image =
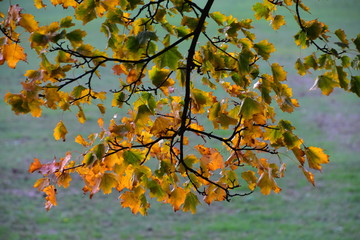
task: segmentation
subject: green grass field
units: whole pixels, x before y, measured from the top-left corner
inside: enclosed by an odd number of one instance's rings
[[[283,191],[279,194],[264,196],[257,192],[249,196],[211,205],[202,204],[195,216],[190,213],[174,213],[169,205],[153,202],[148,216],[132,215],[130,211],[121,207],[115,193],[108,195],[96,194],[92,200],[82,194],[80,179],[74,179],[71,187],[67,189],[59,189],[58,206],[47,213],[43,207],[43,196],[31,187],[38,176],[29,174],[27,170],[34,157],[50,161],[55,156],[62,156],[66,150],[77,151],[77,146],[71,142],[72,135],[68,136],[69,141],[63,143],[56,142],[52,136],[52,131],[59,119],[63,119],[73,130],[86,132],[90,130],[77,122],[75,115],[45,110],[42,118],[36,119],[29,116],[15,116],[4,102],[0,103],[0,239],[9,240],[61,240],[65,239],[82,240],[104,239],[108,240],[123,239],[275,239],[302,239],[351,240],[360,239],[360,173],[360,99],[353,94],[336,91],[329,97],[323,96],[317,91],[308,91],[314,80],[309,76],[302,78],[295,74],[292,64],[298,57],[305,56],[306,53],[292,45],[292,35],[296,33],[294,21],[290,18],[289,25],[275,34],[265,22],[258,24],[258,39],[269,38],[279,44],[278,51],[270,61],[279,63],[289,69],[288,83],[294,90],[295,97],[299,99],[301,106],[295,113],[282,116],[291,120],[297,128],[297,132],[308,144],[324,148],[331,157],[331,163],[324,167],[323,173],[316,174],[317,184],[315,188],[308,183],[296,166],[294,161],[284,156],[288,166],[287,176],[278,182]],[[318,18],[336,28],[343,27],[353,38],[359,30],[360,14],[360,0],[326,0],[305,2],[312,2],[312,14],[307,17]],[[19,90],[24,71],[36,66],[37,59],[30,55],[29,64],[19,64],[18,69],[12,70],[0,65],[0,97],[9,92],[15,92]],[[249,10],[243,10],[241,5],[251,6],[251,0],[245,1],[225,0],[218,5],[219,9],[236,17],[250,16]],[[54,10],[43,11],[40,17],[43,22],[60,18],[67,13],[58,8]],[[11,1],[26,4],[24,11],[33,12],[30,1]],[[96,29],[89,28],[89,41],[93,40],[98,33]],[[96,123],[97,115],[89,110],[88,117],[90,122]],[[0,11],[4,12],[8,1],[2,1],[0,5]]]

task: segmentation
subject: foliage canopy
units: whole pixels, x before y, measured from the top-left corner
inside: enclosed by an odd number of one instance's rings
[[[21,93],[7,93],[3,99],[10,105],[15,114],[30,114],[35,117],[41,117],[43,108],[66,111],[77,111],[76,117],[81,124],[87,124],[85,105],[97,105],[100,115],[106,115],[108,107],[119,108],[120,119],[115,117],[106,124],[102,116],[98,119],[99,132],[85,136],[78,134],[74,141],[83,147],[83,152],[78,157],[68,151],[63,158],[46,163],[34,158],[28,172],[39,172],[42,176],[33,186],[46,194],[46,210],[56,205],[56,188],[69,186],[74,174],[80,175],[84,183],[83,191],[91,197],[101,190],[105,195],[118,190],[122,207],[129,207],[133,213],[146,214],[150,205],[147,198],[154,198],[161,202],[171,204],[175,212],[179,210],[195,212],[200,198],[208,204],[250,194],[258,187],[262,194],[279,193],[281,189],[275,179],[284,177],[286,166],[278,151],[290,150],[309,183],[315,184],[313,170],[321,171],[322,165],[329,162],[329,157],[318,147],[306,146],[302,139],[294,134],[294,126],[287,120],[277,120],[274,108],[276,104],[282,111],[292,113],[299,104],[292,96],[292,89],[286,85],[287,73],[279,63],[271,63],[271,54],[276,50],[274,45],[267,40],[258,41],[252,30],[253,26],[252,19],[241,19],[212,10],[213,0],[199,2],[188,0],[76,0],[51,0],[48,4],[59,5],[68,10],[69,16],[41,27],[32,14],[27,13],[18,5],[10,5],[7,13],[1,13],[0,63],[14,69],[19,61],[26,61],[27,57],[23,45],[24,31],[28,32],[31,49],[36,52],[41,60],[39,68],[26,71]],[[359,67],[360,35],[349,40],[342,29],[331,32],[326,24],[316,20],[307,20],[301,16],[310,9],[300,0],[258,0],[252,8],[256,20],[266,19],[275,31],[286,24],[284,16],[278,13],[279,8],[287,9],[295,18],[300,29],[294,37],[295,43],[301,48],[313,48],[314,52],[308,56],[296,59],[295,66],[300,75],[306,75],[311,69],[319,73],[313,88],[320,88],[323,94],[328,95],[337,87],[360,95],[360,77],[353,74]],[[79,26],[79,22],[84,25],[96,23],[107,40],[106,48],[100,49],[84,41],[87,32]],[[102,69],[111,68],[118,88],[100,92],[95,86],[102,78]],[[68,129],[65,122],[60,120],[54,129],[53,135],[56,140],[67,141]],[[33,0],[37,9],[47,7],[43,0]],[[217,29],[217,36],[211,36],[208,29]],[[220,152],[218,148],[226,148],[226,153]]]

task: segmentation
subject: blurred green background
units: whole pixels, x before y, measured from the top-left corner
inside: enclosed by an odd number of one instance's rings
[[[257,192],[247,197],[236,198],[229,202],[216,203],[210,206],[202,203],[196,215],[189,213],[174,213],[169,205],[153,202],[148,216],[132,215],[129,209],[124,209],[120,206],[117,194],[103,195],[99,192],[92,200],[82,194],[80,179],[75,178],[69,189],[59,189],[58,206],[47,213],[43,207],[43,195],[31,187],[38,175],[30,175],[27,170],[34,157],[49,161],[55,156],[62,157],[66,150],[76,151],[78,145],[71,142],[73,135],[68,136],[68,141],[64,143],[56,142],[52,136],[52,130],[60,118],[75,131],[88,132],[88,128],[78,123],[74,114],[45,110],[42,118],[36,119],[29,116],[15,116],[4,102],[0,103],[0,239],[8,240],[23,239],[73,239],[115,239],[273,239],[360,239],[360,156],[360,99],[353,95],[337,89],[330,97],[322,96],[319,91],[307,91],[313,84],[314,76],[299,77],[293,67],[296,58],[306,56],[307,52],[298,48],[293,44],[292,37],[298,30],[293,18],[288,16],[288,25],[274,32],[266,21],[257,22],[255,32],[259,41],[266,38],[275,43],[277,50],[270,62],[279,62],[288,72],[288,83],[294,90],[294,96],[300,100],[301,108],[291,115],[283,114],[285,118],[290,119],[297,128],[297,134],[304,139],[307,144],[322,147],[331,157],[331,163],[324,167],[323,173],[316,174],[317,185],[315,188],[307,182],[292,159],[284,159],[288,165],[287,176],[277,182],[284,190],[278,195],[263,196]],[[308,20],[316,18],[329,24],[331,31],[341,27],[353,38],[359,31],[360,13],[360,0],[327,0],[315,1],[305,0],[304,3],[311,6],[311,14],[304,15]],[[3,100],[5,93],[19,91],[25,70],[36,68],[37,58],[30,54],[28,64],[22,63],[14,70],[0,65],[0,96]],[[245,1],[225,0],[216,2],[213,10],[231,14],[237,18],[252,17],[251,6],[254,2],[250,0]],[[23,12],[35,13],[41,23],[57,20],[69,14],[59,7],[36,11],[32,5],[32,1],[10,1],[14,3],[20,3],[24,8]],[[88,41],[95,41],[99,34],[96,24],[88,27]],[[87,111],[88,122],[96,125],[98,111]],[[9,1],[1,1],[0,6],[1,12],[6,12]],[[111,71],[102,73],[104,78],[111,78]],[[103,47],[106,43],[100,42],[98,46]]]

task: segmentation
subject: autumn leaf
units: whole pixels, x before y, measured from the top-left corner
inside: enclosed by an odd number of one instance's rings
[[[261,190],[260,190],[262,194],[267,195],[269,195],[273,190],[275,193],[279,193],[281,190],[276,183],[270,171],[264,171],[260,176],[257,183],[257,186],[259,186]]]
[[[313,169],[321,171],[322,167],[322,166],[320,165],[329,163],[329,157],[328,155],[324,153],[323,149],[316,147],[312,147],[306,147],[304,151],[306,156],[309,167]]]
[[[25,52],[24,54],[24,48],[19,45],[20,44],[13,43],[11,44],[9,44],[3,45],[2,54],[5,61],[7,62],[9,67],[11,68],[15,68],[17,64],[20,60],[25,61],[27,60],[27,56]]]
[[[43,189],[43,191],[46,195],[45,199],[46,199],[45,207],[48,212],[52,207],[57,205],[56,196],[56,190],[54,186],[53,185],[49,185]]]
[[[200,203],[197,196],[193,193],[192,192],[188,192],[185,199],[183,209],[184,212],[191,211],[193,215],[194,214],[196,213],[196,208],[199,203],[200,205]]]
[[[65,137],[68,132],[62,120],[60,120],[57,124],[55,128],[54,127],[54,131],[53,135],[56,141],[57,139],[57,141],[61,139],[64,141],[67,139]]]
[[[108,194],[112,192],[112,188],[114,188],[116,187],[118,183],[117,178],[115,174],[108,172],[110,173],[104,173],[104,174],[101,179],[100,185],[100,189],[105,193],[103,194]]]
[[[246,171],[241,173],[241,177],[248,183],[248,187],[252,192],[255,188],[257,183],[257,181],[258,180],[254,172],[250,170]]]
[[[30,14],[24,13],[25,14],[21,14],[21,19],[19,23],[19,25],[26,29],[29,33],[36,31],[38,28],[38,22],[35,21],[34,16]]]
[[[303,167],[301,167],[302,170],[304,175],[309,182],[314,186],[315,186],[315,181],[314,174],[311,172],[307,170]]]
[[[40,159],[34,158],[34,160],[31,164],[28,171],[31,173],[33,173],[35,171],[39,170],[42,166],[42,165],[39,160]]]
[[[183,203],[184,203],[187,195],[187,193],[184,189],[179,187],[175,187],[171,192],[169,197],[168,202],[169,203],[173,206],[173,210],[176,211],[178,211]]]
[[[285,19],[284,21],[284,16],[280,15],[277,15],[272,19],[271,24],[274,30],[276,30],[280,29],[280,27],[286,24]]]
[[[247,119],[251,119],[253,116],[254,115],[260,113],[260,115],[263,111],[262,107],[261,107],[260,103],[250,98],[245,98],[242,103],[240,113],[240,115]]]

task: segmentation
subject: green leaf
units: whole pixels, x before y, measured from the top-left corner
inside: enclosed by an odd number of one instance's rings
[[[83,37],[85,37],[87,33],[86,32],[79,29],[77,29],[71,32],[66,34],[66,38],[70,41],[73,46],[74,48],[83,42]]]
[[[227,19],[227,17],[223,14],[220,12],[214,12],[209,14],[212,19],[219,25],[224,25],[224,23]]]
[[[266,19],[266,20],[270,18],[270,11],[269,7],[262,3],[255,3],[257,4],[253,5],[252,9],[255,13],[255,18],[258,20],[262,18]]]
[[[75,10],[75,18],[82,21],[84,25],[90,21],[96,18],[96,13],[95,8],[96,10],[95,0],[85,0],[87,1],[83,1]]]
[[[48,44],[49,40],[48,36],[45,35],[38,32],[34,32],[33,34],[32,32],[30,39],[31,45],[32,47],[37,46],[46,46]]]
[[[314,85],[311,89],[312,91],[315,87],[316,86],[321,89],[321,90],[324,95],[328,95],[332,92],[334,88],[339,86],[337,82],[332,78],[328,76],[324,75],[322,75],[318,77]]]
[[[149,31],[143,31],[139,33],[136,37],[140,45],[142,45],[146,43],[150,40],[155,40],[155,41],[157,40],[157,36],[155,32]]]
[[[346,90],[348,89],[349,82],[350,82],[348,78],[347,77],[347,73],[342,69],[344,68],[340,66],[336,66],[338,76],[340,87]]]
[[[100,186],[99,186],[102,191],[103,189],[103,193],[106,194],[110,194],[112,192],[112,188],[114,188],[116,187],[118,183],[116,175],[114,173],[110,173],[104,173],[101,179]]]
[[[182,18],[181,25],[184,26],[190,27],[188,28],[193,31],[194,31],[198,25],[199,19],[200,18],[196,18],[185,16]]]
[[[301,31],[294,36],[295,42],[296,44],[302,48],[306,48],[308,46],[307,35],[306,37],[306,32],[305,32],[301,30]]]
[[[318,64],[316,59],[314,55],[312,55],[314,54],[310,55],[306,57],[305,56],[304,63],[305,64],[307,69],[309,68],[313,68],[315,71],[318,67]]]
[[[295,64],[295,69],[297,69],[299,75],[304,76],[307,72],[307,70],[305,66],[301,60],[302,59],[298,58]]]
[[[316,20],[314,20],[306,23],[305,29],[307,36],[310,40],[314,40],[316,39],[322,34],[323,30],[324,24]]]
[[[184,26],[180,26],[176,28],[177,37],[180,38],[184,37],[185,36],[190,33],[191,30],[188,28]]]
[[[228,129],[229,127],[229,125],[236,125],[238,122],[238,120],[227,115],[228,114],[220,113],[217,119],[218,119],[218,121],[222,127],[224,129]]]
[[[358,95],[360,98],[360,76],[352,76],[351,79],[350,85],[351,84],[350,90],[354,93]]]
[[[338,28],[335,32],[335,34],[339,39],[341,42],[342,43],[347,47],[349,43],[347,39],[346,40],[346,35],[344,31],[345,30],[339,29]]]
[[[264,112],[260,103],[256,101],[251,98],[245,98],[242,103],[241,106],[240,115],[246,119],[250,119],[256,114]]]
[[[181,53],[177,50],[177,47],[174,47],[170,49],[157,58],[156,57],[155,61],[159,68],[169,67],[172,70],[176,70],[178,67],[179,61],[183,58]]]
[[[246,48],[244,48],[240,54],[239,57],[238,65],[241,76],[244,76],[248,74],[250,70],[250,64],[251,60],[253,57],[253,53],[249,50]]]
[[[76,99],[82,97],[82,92],[87,89],[83,86],[81,85],[77,85],[79,86],[74,87],[71,93],[71,97],[72,96]]]
[[[286,79],[286,73],[283,69],[282,66],[281,66],[277,63],[273,63],[271,66],[272,73],[274,78],[275,82],[279,82],[287,80]]]
[[[126,42],[126,48],[131,52],[135,53],[139,51],[140,45],[140,44],[138,40],[135,36],[132,36],[128,37],[128,38]]]
[[[90,165],[94,162],[95,158],[92,152],[90,152],[86,154],[83,159],[82,163],[86,165],[84,166],[88,166]]]
[[[152,82],[156,87],[167,86],[166,81],[168,79],[170,72],[170,70],[166,69],[159,69],[155,66],[153,66],[153,67],[149,72],[149,77]]]
[[[358,34],[356,38],[357,39],[352,39],[355,45],[357,50],[358,50],[359,53],[360,51],[360,34]]]
[[[105,145],[101,143],[101,144],[96,145],[93,149],[93,153],[94,153],[98,160],[100,160],[104,157],[105,153]]]
[[[271,23],[272,26],[274,30],[276,30],[280,29],[280,27],[286,24],[285,19],[284,21],[284,16],[282,15],[276,15],[273,19]]]
[[[61,19],[60,22],[60,27],[63,28],[68,28],[76,25],[73,23],[72,22],[72,18],[71,16],[67,16],[67,17]]]
[[[123,157],[126,163],[134,165],[138,165],[144,160],[144,156],[140,151],[136,150],[128,150],[123,152]]]
[[[196,208],[199,203],[200,205],[200,203],[197,196],[193,193],[192,192],[188,192],[186,196],[185,201],[183,207],[183,211],[188,212],[186,211],[191,211],[193,215],[194,214],[196,213]]]
[[[256,44],[254,44],[254,48],[259,55],[263,57],[264,60],[268,60],[270,56],[271,53],[275,51],[275,49],[274,45],[270,43],[266,40],[263,40]]]
[[[138,107],[138,111],[135,119],[135,123],[137,123],[139,127],[147,124],[147,123],[150,119],[150,115],[151,117],[152,113],[148,106],[144,104]]]

